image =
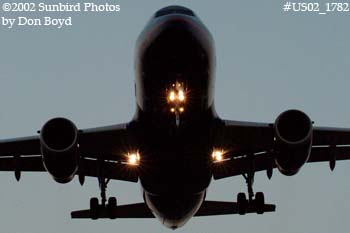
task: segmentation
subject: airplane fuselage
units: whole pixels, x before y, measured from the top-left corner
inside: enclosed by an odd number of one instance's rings
[[[140,179],[144,192],[144,200],[152,211],[161,221],[165,225],[171,228],[177,228],[186,223],[196,212],[205,198],[206,191],[212,176],[210,155],[212,150],[211,129],[217,118],[214,106],[214,81],[215,59],[213,40],[210,33],[195,15],[182,13],[175,7],[159,11],[150,21],[139,37],[137,44],[135,65],[136,73],[135,92],[137,104],[137,110],[132,124],[138,135],[135,139],[142,154],[142,165],[140,173]],[[186,94],[186,101],[180,106],[175,105],[168,99],[169,91],[177,86],[178,84]]]

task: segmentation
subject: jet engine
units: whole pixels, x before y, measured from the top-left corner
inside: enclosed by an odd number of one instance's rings
[[[274,147],[275,157],[275,161],[278,168],[281,173],[288,176],[295,175],[299,170],[307,161],[309,157],[312,146],[312,137],[313,129],[312,122],[308,116],[304,112],[297,110],[289,110],[280,114],[277,118],[274,125],[275,146]]]
[[[47,171],[54,179],[56,181],[60,183],[67,183],[72,180],[78,169],[79,160],[78,145],[78,132],[77,128],[74,123],[67,119],[63,118],[54,118],[45,123],[40,132],[40,138],[41,150],[43,161],[44,166]]]

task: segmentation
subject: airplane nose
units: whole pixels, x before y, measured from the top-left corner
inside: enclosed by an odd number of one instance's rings
[[[172,14],[182,14],[190,16],[195,16],[192,10],[191,10],[187,8],[186,7],[173,5],[174,6],[169,6],[161,9],[156,12],[154,17],[156,18],[159,17]]]
[[[205,197],[205,191],[194,194],[187,195],[183,195],[174,193],[166,195],[160,196],[153,195],[148,193],[144,193],[144,197],[146,202],[148,206],[159,220],[167,227],[174,229],[182,226],[197,212],[201,205]]]

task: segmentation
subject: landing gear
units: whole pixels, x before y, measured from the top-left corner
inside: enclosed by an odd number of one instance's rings
[[[116,219],[117,216],[116,215],[117,199],[114,197],[110,197],[108,200],[108,201],[107,205],[99,204],[98,198],[94,197],[90,199],[90,218],[94,220],[97,220],[98,218],[103,216],[106,215],[111,219]]]
[[[256,210],[257,214],[263,214],[264,212],[265,200],[263,192],[257,192],[255,196],[255,202]]]
[[[117,200],[115,197],[110,197],[108,200],[108,204],[106,194],[107,185],[110,179],[106,179],[101,176],[98,179],[100,191],[101,192],[100,197],[101,195],[101,204],[99,204],[99,201],[97,197],[94,197],[90,199],[90,218],[96,221],[99,217],[103,217],[107,215],[110,219],[114,219],[116,218],[116,214]]]
[[[110,219],[115,219],[116,217],[115,211],[117,206],[117,199],[114,197],[110,197],[108,201],[107,208],[107,212]]]
[[[107,185],[109,181],[109,179],[101,178],[99,178],[99,184],[101,195],[100,193],[101,199],[101,203],[104,208],[106,205],[107,198],[106,197],[106,193]]]
[[[255,194],[255,198],[252,197],[248,199],[246,198],[246,194],[244,193],[238,193],[237,198],[237,204],[238,214],[241,215],[245,215],[250,209],[250,212],[255,212],[258,214],[263,214],[265,211],[265,200],[263,192],[258,192]]]
[[[255,171],[254,164],[254,160],[253,155],[249,155],[247,159],[249,159],[250,165],[247,174],[243,174],[244,179],[245,178],[247,186],[248,192],[248,200],[246,197],[245,193],[238,193],[237,198],[237,202],[238,214],[243,215],[247,213],[248,209],[249,209],[251,213],[253,209],[257,214],[263,214],[265,211],[265,200],[264,195],[262,192],[258,192],[254,195],[253,187]]]
[[[245,215],[247,211],[248,203],[248,201],[246,197],[245,193],[238,193],[237,198],[237,202],[238,214],[241,215]]]
[[[117,217],[116,215],[117,199],[114,197],[110,197],[108,200],[108,201],[107,205],[99,204],[98,198],[94,197],[90,199],[90,218],[94,220],[96,220],[100,217],[106,215],[111,219],[115,219]]]
[[[98,198],[95,197],[90,199],[90,215],[91,219],[96,220],[98,219],[99,211],[99,207]]]

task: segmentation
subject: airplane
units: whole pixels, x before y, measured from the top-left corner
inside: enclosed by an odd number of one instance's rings
[[[80,129],[71,121],[65,118],[59,117],[47,121],[35,136],[0,140],[0,171],[13,171],[18,182],[22,172],[48,172],[57,183],[67,183],[77,176],[82,186],[86,177],[96,177],[99,184],[101,200],[96,197],[90,198],[90,209],[72,211],[71,218],[95,219],[104,218],[158,218],[163,225],[172,229],[180,228],[193,217],[234,214],[239,214],[275,212],[275,205],[265,203],[264,193],[253,191],[254,176],[256,172],[265,171],[269,180],[273,175],[273,170],[278,169],[283,175],[290,176],[295,175],[307,163],[328,162],[331,170],[335,168],[336,160],[345,160],[350,158],[350,129],[343,128],[315,127],[308,115],[298,109],[292,109],[282,112],[273,123],[246,122],[221,119],[215,111],[214,100],[215,54],[213,37],[201,21],[193,11],[183,6],[168,6],[157,11],[150,20],[138,38],[135,60],[135,82],[136,112],[130,122],[97,128]],[[206,200],[206,193],[211,181],[241,175],[247,183],[247,192],[238,193],[236,201],[230,202]],[[144,203],[117,205],[116,197],[106,197],[107,186],[110,180],[121,180],[141,184]]]

